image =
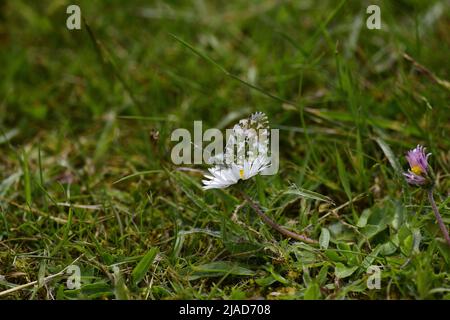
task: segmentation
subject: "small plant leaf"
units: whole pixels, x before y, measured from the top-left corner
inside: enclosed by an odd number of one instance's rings
[[[323,249],[327,249],[329,245],[330,237],[330,233],[328,229],[324,228],[323,227],[319,238],[319,243],[321,248]]]
[[[335,270],[335,275],[336,277],[342,279],[351,276],[358,268],[358,266],[348,267],[341,263],[336,263]]]
[[[154,247],[149,250],[139,262],[133,270],[131,275],[133,284],[137,285],[144,277],[146,273],[147,273],[153,262],[158,252],[159,251],[157,247]]]
[[[215,277],[227,275],[246,276],[250,276],[255,275],[253,271],[239,265],[235,263],[226,261],[218,261],[198,266],[192,266],[192,270],[195,272],[188,279],[193,280],[205,277]]]

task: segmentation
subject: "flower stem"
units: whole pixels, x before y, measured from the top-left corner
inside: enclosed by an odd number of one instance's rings
[[[450,246],[450,238],[449,233],[446,226],[445,225],[439,212],[433,196],[433,189],[432,187],[428,189],[428,198],[431,205],[436,218],[442,233],[449,246]]]
[[[245,193],[242,190],[241,193],[245,199],[256,212],[265,223],[271,227],[285,236],[288,237],[308,243],[312,244],[316,244],[319,243],[315,240],[311,239],[304,235],[299,234],[288,230],[279,225],[275,222],[269,217],[265,214],[263,212],[259,206]]]

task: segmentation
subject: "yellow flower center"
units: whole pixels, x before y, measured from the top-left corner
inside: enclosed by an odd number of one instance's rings
[[[244,175],[244,171],[245,170],[241,169],[239,171],[240,178],[243,179]]]
[[[416,166],[411,167],[411,171],[415,174],[417,175],[421,175],[423,172],[420,166],[416,165]]]

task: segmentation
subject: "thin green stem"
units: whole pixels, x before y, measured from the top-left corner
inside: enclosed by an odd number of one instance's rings
[[[307,236],[296,233],[288,230],[279,225],[270,218],[265,214],[263,212],[259,206],[244,192],[241,190],[240,192],[244,198],[256,212],[267,225],[268,225],[285,236],[291,238],[308,243],[313,244],[317,244],[318,242],[317,241],[307,237]]]
[[[448,230],[444,223],[434,199],[433,194],[433,189],[432,187],[428,189],[428,198],[431,205],[436,218],[442,233],[443,234],[445,239],[449,246],[450,246],[450,238]]]

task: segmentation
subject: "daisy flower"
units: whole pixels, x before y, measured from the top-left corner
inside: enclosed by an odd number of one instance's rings
[[[203,189],[216,189],[214,188],[222,189],[234,184],[235,184],[240,180],[246,180],[258,174],[268,167],[270,163],[270,158],[263,156],[259,156],[252,160],[244,160],[244,164],[240,165],[233,163],[229,166],[217,165],[214,167],[208,169],[210,174],[206,174],[205,177],[206,179],[201,181],[204,183]]]
[[[268,154],[268,140],[269,130],[267,116],[261,112],[253,113],[248,119],[242,119],[233,128],[227,142],[225,149],[225,153],[217,155],[211,158],[209,162],[216,165],[208,169],[209,173],[205,175],[205,180],[202,181],[204,185],[204,189],[226,188],[231,185],[235,184],[240,180],[246,180],[257,175],[269,167],[271,160]]]
[[[418,144],[417,147],[407,152],[406,158],[409,164],[410,168],[407,173],[403,173],[408,183],[415,186],[419,186],[427,189],[428,199],[440,229],[446,242],[450,247],[450,236],[447,228],[439,212],[439,209],[434,199],[433,193],[434,185],[434,176],[428,162],[428,157],[432,154],[430,153],[426,154],[426,148]]]
[[[428,165],[428,158],[432,153],[425,154],[426,148],[420,145],[417,146],[417,147],[407,152],[406,158],[409,164],[410,168],[407,173],[403,173],[406,179],[409,184],[418,186],[425,185],[428,181],[429,166]]]
[[[251,115],[249,118],[240,120],[233,128],[227,140],[224,154],[220,154],[210,158],[209,163],[214,165],[205,176],[203,183],[203,189],[222,189],[237,183],[240,180],[247,180],[261,173],[271,165],[271,159],[268,155],[268,143],[269,129],[267,117],[263,112],[258,112]],[[287,237],[313,244],[318,242],[308,237],[286,229],[278,224],[265,214],[257,203],[255,203],[241,188],[240,193],[266,224]]]

